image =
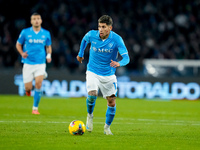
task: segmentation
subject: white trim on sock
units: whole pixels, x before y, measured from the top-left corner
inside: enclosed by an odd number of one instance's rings
[[[89,116],[92,117],[93,117],[93,113],[91,114],[88,113]]]
[[[110,126],[111,125],[107,125],[106,122],[104,126],[105,128],[109,128]]]
[[[33,105],[32,110],[38,110],[38,107],[34,107]]]

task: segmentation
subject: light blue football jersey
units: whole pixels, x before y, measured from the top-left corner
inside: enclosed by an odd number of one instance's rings
[[[110,66],[111,60],[116,61],[117,61],[118,53],[122,56],[122,60],[120,62],[119,60],[120,66],[124,66],[129,63],[130,59],[129,58],[127,49],[122,39],[119,35],[112,31],[110,33],[107,39],[103,40],[100,38],[99,31],[97,30],[90,30],[83,38],[80,46],[80,50],[78,54],[79,57],[83,57],[84,55],[84,51],[87,45],[87,44],[91,43],[89,58],[89,61],[87,65],[87,70],[92,72],[98,75],[105,76],[109,76],[115,74],[116,68],[114,68]]]
[[[25,52],[27,51],[28,56],[26,59],[22,58],[22,63],[31,64],[42,64],[46,63],[46,53],[45,46],[47,46],[51,45],[51,39],[50,32],[42,28],[41,29],[38,33],[35,32],[32,27],[28,27],[30,28],[23,29],[21,32],[17,41],[19,43],[22,45],[23,45],[23,51]]]

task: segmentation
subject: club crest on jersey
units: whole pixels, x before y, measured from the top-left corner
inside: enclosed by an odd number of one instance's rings
[[[99,48],[93,47],[93,49],[95,52],[108,53],[112,53],[113,49],[107,49],[101,48],[103,49]]]
[[[108,46],[111,48],[113,45],[113,43],[109,43]]]

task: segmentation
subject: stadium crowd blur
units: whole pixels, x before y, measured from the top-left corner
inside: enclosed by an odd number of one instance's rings
[[[42,26],[51,32],[53,53],[52,55],[53,61],[48,67],[54,69],[65,69],[71,72],[85,72],[85,68],[87,63],[89,45],[87,48],[85,55],[85,60],[83,64],[79,65],[76,57],[79,50],[80,43],[85,33],[92,29],[97,29],[98,27],[97,21],[100,16],[106,14],[110,15],[114,20],[113,31],[121,35],[124,40],[130,55],[131,61],[124,69],[130,74],[139,74],[142,70],[142,62],[144,58],[169,59],[200,59],[200,10],[200,0],[192,0],[188,1],[184,0],[163,0],[165,1],[157,0],[94,0],[59,0],[55,1],[45,0],[34,1],[22,0],[0,0],[0,68],[21,68],[20,56],[16,50],[15,46],[18,36],[22,29],[31,26],[30,21],[30,16],[33,12],[37,12],[41,14],[43,21]],[[11,2],[14,7],[11,13],[9,9]]]

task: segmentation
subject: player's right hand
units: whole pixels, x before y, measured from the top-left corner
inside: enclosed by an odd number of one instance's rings
[[[81,64],[84,59],[84,57],[79,57],[77,54],[77,57],[76,57],[79,62],[80,62]]]
[[[28,56],[27,51],[25,52],[23,52],[21,56],[24,58],[27,58]]]

